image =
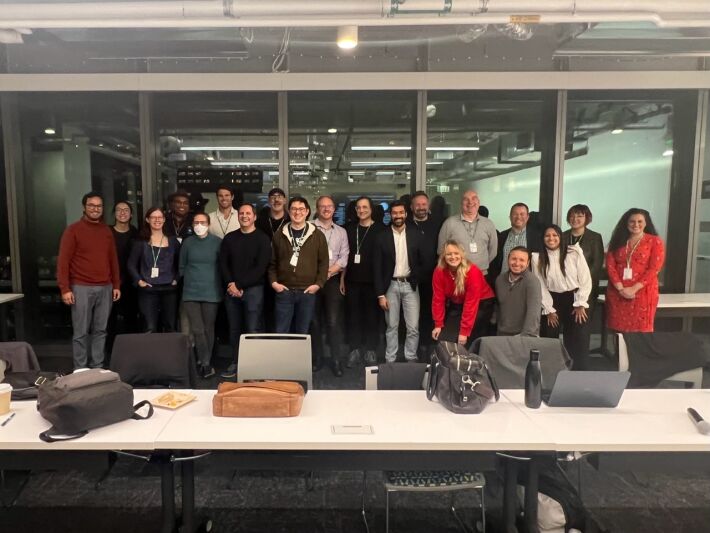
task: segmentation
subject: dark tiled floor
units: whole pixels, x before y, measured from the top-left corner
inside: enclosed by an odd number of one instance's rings
[[[197,505],[200,516],[212,518],[215,532],[364,532],[359,510],[362,482],[360,472],[328,472],[316,474],[313,490],[307,490],[305,472],[242,472],[236,478],[214,457],[201,462],[197,471]],[[39,531],[43,533],[85,531],[151,533],[160,530],[160,480],[154,467],[121,457],[112,472],[100,488],[95,487],[98,475],[79,472],[33,472],[28,479],[26,473],[7,473],[2,497],[7,504],[25,478],[28,482],[12,507],[0,509],[0,532]],[[685,533],[709,531],[710,515],[710,473],[677,471],[672,474],[616,472],[599,472],[585,462],[581,466],[583,500],[594,519],[603,529],[614,532]],[[393,500],[392,532],[458,532],[457,524],[447,509],[448,497],[442,494],[398,495]],[[369,473],[367,495],[371,531],[384,531],[384,496],[379,473]],[[315,388],[341,388],[360,389],[364,387],[364,374],[361,366],[347,371],[342,378],[335,378],[327,368],[314,375]],[[500,508],[500,491],[496,478],[490,477],[486,497],[490,520],[488,531],[494,531]],[[37,347],[44,366],[60,369],[70,364],[68,348],[50,350],[54,357],[42,357],[42,349]],[[458,496],[457,507],[463,508],[465,517],[471,521],[477,503],[476,496]],[[613,363],[598,357],[594,362],[596,368],[612,368]],[[217,386],[217,377],[200,383],[205,388]],[[577,468],[572,468],[568,475],[576,485]],[[223,368],[229,358],[223,357],[215,361]]]

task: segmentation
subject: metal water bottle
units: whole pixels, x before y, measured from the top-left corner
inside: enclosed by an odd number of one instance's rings
[[[525,405],[529,408],[536,409],[540,407],[542,399],[541,396],[542,391],[541,376],[541,369],[539,360],[540,352],[534,349],[530,351],[530,358],[526,368],[525,377]]]

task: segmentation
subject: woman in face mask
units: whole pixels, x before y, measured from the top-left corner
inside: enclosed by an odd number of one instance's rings
[[[221,284],[218,267],[218,257],[221,243],[221,239],[208,232],[210,221],[209,214],[198,213],[193,216],[192,227],[194,236],[183,241],[179,263],[179,273],[183,278],[183,306],[189,320],[191,333],[194,337],[198,360],[198,370],[201,378],[212,377],[215,373],[210,361],[214,342],[214,327],[219,303],[222,299]]]

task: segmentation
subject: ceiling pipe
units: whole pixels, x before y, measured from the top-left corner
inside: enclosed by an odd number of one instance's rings
[[[348,24],[362,26],[397,26],[475,24],[502,24],[521,21],[512,18],[523,16],[541,24],[616,22],[651,22],[661,27],[710,27],[710,1],[705,0],[406,0],[311,0],[304,2],[281,0],[195,0],[185,1],[82,2],[44,3],[29,2],[2,4],[0,10],[0,28],[156,28],[161,27],[184,28],[249,27],[327,27]]]

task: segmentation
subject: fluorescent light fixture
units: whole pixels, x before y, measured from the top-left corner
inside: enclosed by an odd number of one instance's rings
[[[254,166],[273,167],[278,166],[278,162],[264,161],[249,161],[245,160],[237,161],[229,161],[221,160],[219,161],[212,161],[209,163],[213,166]]]
[[[333,157],[331,156],[326,156],[326,161],[332,161]]]
[[[280,149],[274,146],[196,146],[191,145],[187,146],[181,146],[180,151],[277,151]],[[308,146],[297,146],[295,147],[289,147],[289,151],[308,151]]]
[[[50,135],[54,135],[56,132],[57,131],[53,128],[49,127],[44,130],[44,132],[45,134]]]
[[[672,149],[667,149],[669,150],[665,150],[662,155],[665,157],[668,157],[673,156],[674,152]]]
[[[611,130],[611,134],[616,135],[623,133],[623,129],[619,128],[614,128],[616,129]]]
[[[363,175],[366,173],[363,171],[348,171],[348,174],[351,175]]]
[[[351,165],[355,167],[362,166],[411,166],[413,162],[407,161],[378,161],[372,160],[374,161],[352,161]],[[427,165],[443,165],[443,161],[427,161]]]
[[[295,171],[291,174],[295,176],[300,175],[306,175],[304,176],[310,175],[310,172],[306,171]]]
[[[337,128],[331,127],[333,128],[330,128],[326,131],[330,134],[334,134],[338,132]]]
[[[337,46],[342,49],[352,49],[358,46],[358,26],[354,25],[347,25],[345,26],[339,26],[337,33]]]
[[[376,171],[376,175],[380,175],[384,176],[389,175],[394,175],[395,173],[395,171]]]
[[[375,145],[365,145],[361,146],[352,146],[350,150],[357,151],[406,151],[413,150],[411,146],[376,145]],[[478,151],[481,149],[476,146],[467,146],[469,147],[461,146],[427,146],[426,151],[448,151],[452,152],[459,151]]]

